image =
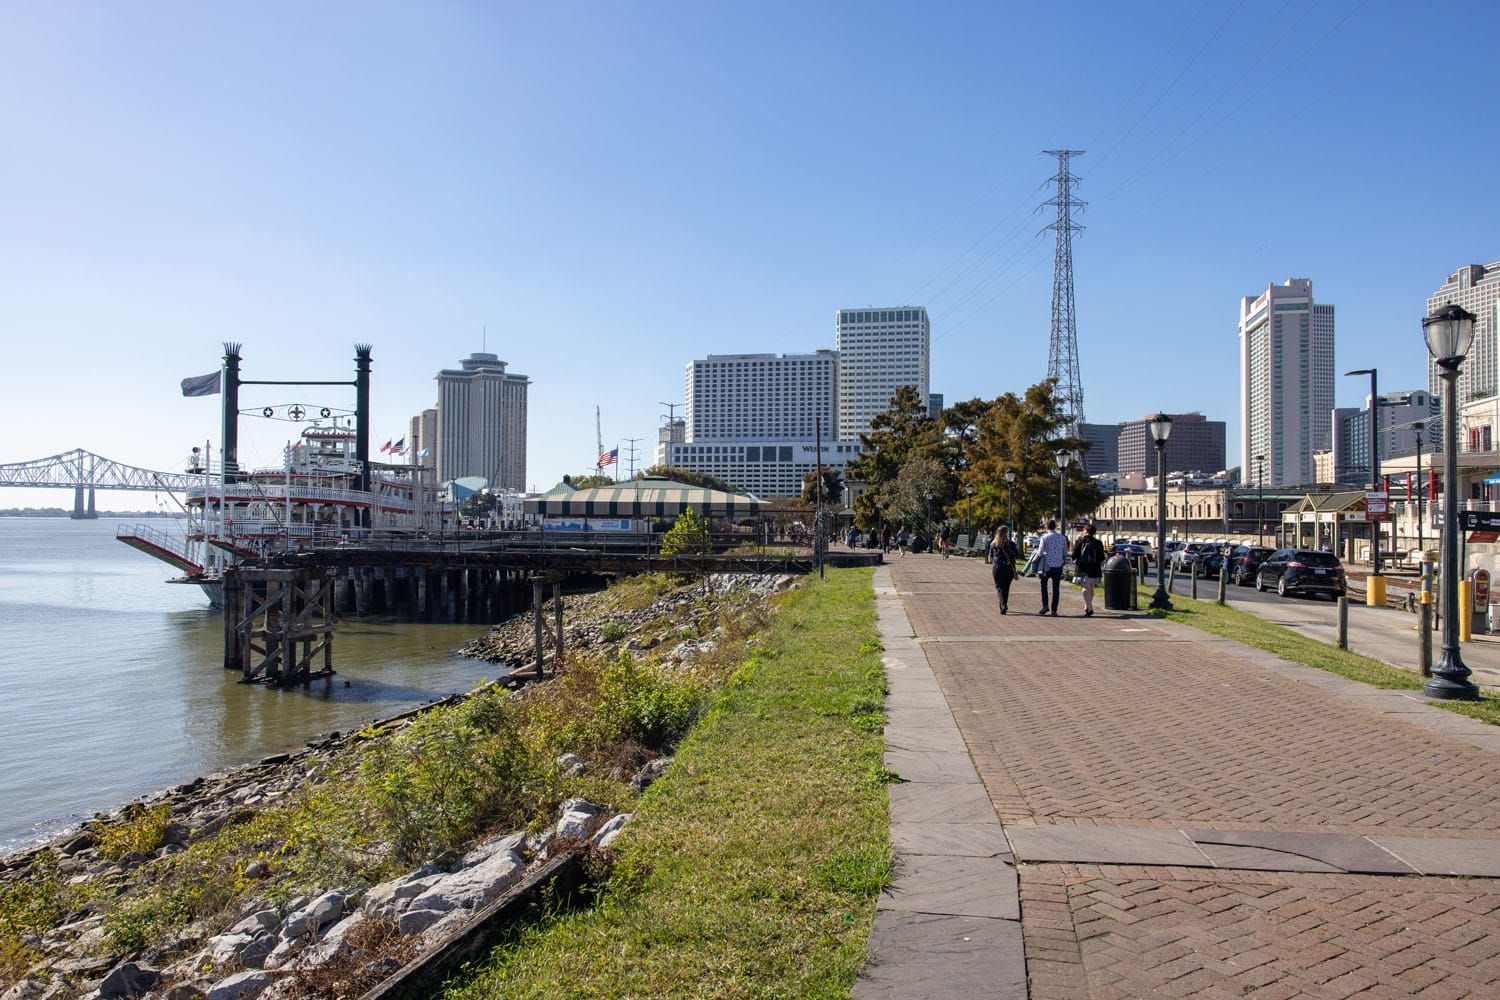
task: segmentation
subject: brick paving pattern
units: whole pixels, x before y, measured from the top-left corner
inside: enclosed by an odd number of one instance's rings
[[[1079,596],[1065,586],[1061,618],[1040,618],[1036,581],[1017,581],[1009,616],[1001,617],[984,566],[973,561],[911,557],[893,562],[893,578],[996,811],[1009,826],[1190,827],[1259,831],[1493,837],[1500,831],[1500,785],[1496,755],[1271,672],[1246,660],[1155,628],[1147,618],[1102,614],[1085,621]],[[1209,996],[1500,996],[1500,881],[1102,865],[1024,864],[1019,866],[1028,976],[1033,997]]]

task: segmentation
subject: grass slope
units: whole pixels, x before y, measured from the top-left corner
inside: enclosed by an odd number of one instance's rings
[[[882,762],[883,676],[869,569],[832,570],[788,596],[770,627],[708,713],[681,744],[669,772],[648,790],[617,848],[618,862],[591,909],[558,914],[516,934],[447,988],[449,1000],[503,997],[847,997],[862,961],[878,894],[889,876],[888,818]]]
[[[1420,675],[1306,636],[1248,613],[1208,601],[1173,594],[1174,611],[1165,613],[1163,617],[1270,652],[1282,658],[1382,688],[1412,690],[1421,688],[1423,679]],[[1487,696],[1476,702],[1428,701],[1433,705],[1492,724],[1500,724],[1500,699]],[[1142,586],[1141,603],[1144,608],[1154,590],[1153,586]],[[1434,658],[1438,655],[1435,635]]]

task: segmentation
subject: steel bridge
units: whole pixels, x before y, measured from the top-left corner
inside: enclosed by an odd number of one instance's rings
[[[95,490],[113,490],[167,492],[181,492],[193,485],[201,485],[203,477],[180,473],[163,472],[128,465],[97,455],[80,448],[43,458],[0,465],[0,487],[74,489],[73,518],[95,518]]]

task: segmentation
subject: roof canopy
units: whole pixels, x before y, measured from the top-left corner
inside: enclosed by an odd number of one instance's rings
[[[702,515],[716,517],[747,517],[769,512],[772,505],[753,496],[732,494],[657,478],[647,478],[566,493],[555,490],[524,502],[525,513],[552,516],[583,517],[674,517],[689,508]]]

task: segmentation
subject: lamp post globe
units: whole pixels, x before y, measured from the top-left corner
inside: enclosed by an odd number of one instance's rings
[[[1172,606],[1164,585],[1165,548],[1166,542],[1166,495],[1165,450],[1171,431],[1172,420],[1166,413],[1157,413],[1149,419],[1148,426],[1157,453],[1157,486],[1158,500],[1156,556],[1157,586],[1149,605],[1153,609],[1171,610]]]
[[[1473,341],[1475,316],[1457,305],[1451,304],[1440,308],[1423,320],[1424,337],[1443,381],[1443,521],[1441,537],[1441,598],[1443,634],[1441,659],[1432,667],[1432,676],[1422,684],[1425,696],[1439,700],[1478,700],[1479,689],[1469,679],[1471,673],[1462,660],[1458,637],[1458,578],[1460,571],[1458,552],[1458,444],[1456,383],[1461,365]]]

